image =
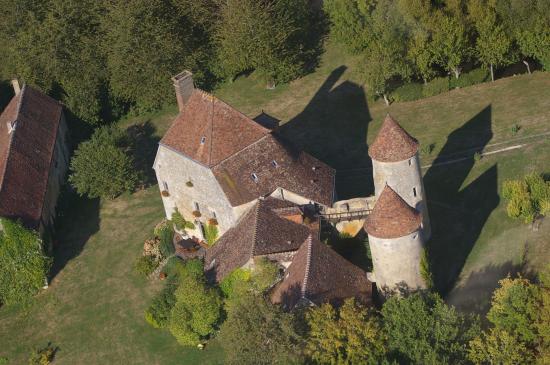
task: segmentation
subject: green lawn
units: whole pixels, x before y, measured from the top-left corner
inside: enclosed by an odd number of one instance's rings
[[[149,283],[132,272],[132,265],[154,225],[164,216],[157,188],[153,186],[135,194],[104,202],[71,199],[60,229],[54,269],[56,275],[49,289],[40,294],[32,306],[25,308],[0,308],[0,357],[5,355],[14,364],[26,363],[31,347],[44,346],[49,340],[60,348],[56,358],[56,364],[100,363],[109,364],[195,364],[222,363],[224,354],[214,340],[204,351],[179,346],[169,333],[151,328],[143,319],[143,312],[153,294],[159,290],[159,283]],[[252,117],[263,111],[283,121],[281,132],[298,145],[337,168],[337,189],[341,198],[367,194],[372,191],[366,142],[372,142],[385,114],[389,111],[423,144],[436,144],[433,153],[421,155],[424,163],[446,160],[448,156],[464,150],[483,148],[493,150],[492,144],[538,134],[550,130],[550,73],[517,76],[451,92],[415,102],[394,104],[388,107],[367,98],[358,71],[358,61],[330,44],[317,72],[274,90],[264,90],[265,83],[252,75],[221,87],[215,94]],[[517,177],[533,170],[550,173],[550,139],[534,138],[527,147],[486,157],[475,163],[472,151],[454,156],[466,158],[463,162],[424,169],[434,236],[429,245],[437,284],[450,302],[466,310],[484,311],[497,280],[508,272],[521,269],[533,273],[550,260],[550,221],[543,221],[538,231],[506,217],[504,206],[498,195],[503,180]],[[154,114],[122,120],[120,125],[133,127],[142,147],[137,155],[143,167],[151,166],[155,145],[177,112],[173,106]],[[523,127],[516,135],[510,130],[515,123]],[[520,143],[512,141],[501,146]]]

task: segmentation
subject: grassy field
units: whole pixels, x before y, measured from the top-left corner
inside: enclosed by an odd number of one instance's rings
[[[517,177],[533,170],[550,173],[550,138],[518,139],[550,131],[550,73],[518,76],[459,90],[415,102],[394,104],[388,107],[367,97],[359,75],[357,59],[345,56],[338,48],[329,45],[317,72],[274,90],[264,90],[264,82],[252,75],[223,86],[214,93],[252,117],[263,111],[282,121],[281,131],[286,137],[337,169],[337,188],[340,197],[365,195],[373,191],[366,145],[373,140],[385,114],[390,111],[409,132],[424,144],[434,144],[434,151],[422,155],[423,163],[444,162],[451,158],[465,158],[459,163],[435,166],[423,170],[434,234],[429,246],[437,283],[450,302],[465,310],[484,311],[498,279],[513,271],[534,272],[550,260],[550,222],[545,219],[537,230],[506,217],[504,206],[498,195],[503,180]],[[140,252],[143,243],[163,214],[157,188],[153,186],[130,196],[124,196],[112,201],[92,201],[69,197],[55,253],[54,278],[49,289],[40,294],[29,308],[0,308],[0,357],[5,356],[14,364],[26,363],[30,349],[51,342],[59,347],[55,364],[206,364],[223,362],[223,353],[214,340],[203,352],[179,346],[169,333],[151,328],[143,319],[143,311],[160,284],[147,282],[133,273],[132,264]],[[142,147],[137,156],[144,167],[150,166],[156,143],[177,112],[173,106],[158,113],[122,120],[121,125],[131,128]],[[519,143],[530,143],[523,148],[487,156],[476,162],[473,157],[474,150],[491,150]],[[520,131],[514,135],[511,127],[516,124],[522,125]]]

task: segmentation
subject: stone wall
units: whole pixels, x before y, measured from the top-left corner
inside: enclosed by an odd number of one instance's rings
[[[424,237],[428,240],[431,236],[431,230],[426,201],[426,196],[420,168],[420,160],[417,154],[409,159],[398,162],[382,162],[373,160],[373,176],[375,188],[375,195],[377,199],[386,183],[400,195],[410,206],[414,207],[422,213],[423,221],[422,226]]]
[[[53,227],[57,202],[61,189],[65,182],[66,174],[70,160],[68,147],[67,146],[67,127],[64,115],[62,112],[55,145],[53,157],[51,162],[48,180],[48,185],[44,200],[39,231],[41,235],[48,229]]]
[[[165,209],[166,216],[169,220],[176,206],[186,220],[205,223],[210,218],[217,218],[218,224],[219,236],[234,225],[238,218],[236,211],[241,215],[247,209],[235,210],[230,204],[212,172],[209,168],[163,145],[159,145],[154,165],[160,191],[167,190],[170,196],[162,198]],[[204,238],[197,223],[195,229],[187,233],[200,238]],[[201,218],[195,218],[192,213],[198,206],[201,213]],[[192,186],[186,185],[190,181]]]
[[[404,285],[412,290],[426,287],[420,273],[420,262],[424,248],[422,234],[419,230],[406,236],[392,239],[382,239],[369,235],[369,243],[373,260],[373,269],[375,281],[377,286],[382,293],[395,290],[399,286]]]

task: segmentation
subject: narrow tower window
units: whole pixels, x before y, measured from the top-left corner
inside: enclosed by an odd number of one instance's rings
[[[168,185],[167,182],[163,181],[163,187],[165,191],[166,191],[170,190],[168,189]]]
[[[271,165],[276,168],[277,166],[278,168],[278,163],[274,160],[272,160]]]
[[[200,208],[199,203],[195,202],[194,203],[194,210],[198,212],[200,212]]]
[[[417,194],[416,187],[413,187],[413,193],[414,197],[417,197]]]
[[[408,165],[411,166],[412,163],[410,158],[408,161]]]
[[[203,136],[202,138],[201,136],[200,144],[203,145],[205,143],[206,139],[207,138]]]
[[[258,175],[257,177],[256,173],[252,173],[251,175],[251,179],[255,182],[258,182]]]

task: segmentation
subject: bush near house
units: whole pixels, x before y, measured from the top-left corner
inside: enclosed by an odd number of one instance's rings
[[[523,179],[517,180],[508,180],[504,182],[502,189],[502,196],[508,201],[506,209],[509,217],[514,218],[523,219],[525,223],[530,223],[539,215],[546,215],[550,210],[550,182],[544,180],[544,178],[539,173],[533,173],[523,177]]]
[[[172,214],[171,220],[172,222],[178,230],[183,231],[186,229],[194,229],[195,225],[191,222],[186,220],[182,215],[177,208],[176,209]]]
[[[137,273],[142,275],[145,276],[149,276],[158,266],[159,262],[155,258],[155,257],[147,255],[148,256],[140,256],[136,261],[134,265],[134,267]]]
[[[27,301],[41,289],[46,283],[46,278],[52,263],[52,259],[45,255],[42,242],[37,232],[32,230],[27,229],[19,222],[12,221],[4,218],[0,218],[0,222],[3,228],[0,232],[0,304],[4,304],[9,305]]]
[[[173,282],[169,282],[161,291],[160,293],[153,298],[151,303],[145,312],[145,320],[155,328],[163,328],[167,327],[171,311],[176,302],[175,291],[177,287],[177,283]]]
[[[215,243],[218,238],[218,229],[217,225],[207,224],[204,227],[205,239],[207,243],[211,246]]]

